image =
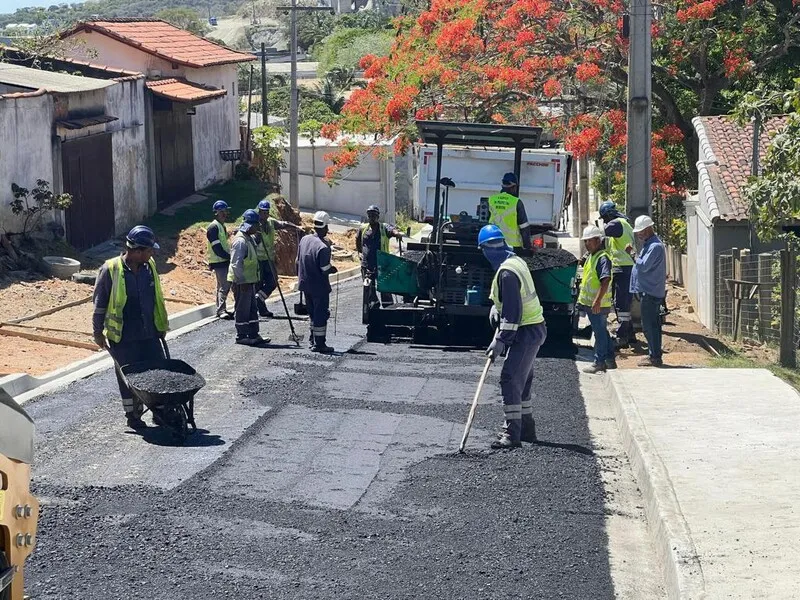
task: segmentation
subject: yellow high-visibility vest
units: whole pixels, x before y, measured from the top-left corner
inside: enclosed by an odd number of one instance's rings
[[[385,228],[384,224],[379,224],[380,245],[379,249],[384,252],[389,252],[389,238]],[[372,227],[369,223],[365,223],[361,228],[362,242],[363,243],[365,233]]]
[[[607,239],[613,267],[633,266],[634,261],[626,250],[627,246],[635,247],[635,242],[633,229],[626,219],[622,218],[618,218],[614,221],[619,221],[623,229],[623,233],[619,238],[607,237]]]
[[[583,273],[578,303],[584,306],[591,307],[601,287],[601,281],[597,274],[597,264],[600,258],[604,256],[610,258],[605,250],[601,250],[589,256],[583,266]],[[612,287],[610,282],[601,300],[601,308],[609,308],[612,306]]]
[[[502,303],[499,296],[499,274],[504,270],[510,271],[516,275],[520,281],[520,288],[522,299],[522,316],[519,324],[501,322],[500,330],[517,330],[519,326],[536,324],[544,322],[543,309],[537,295],[531,272],[523,259],[517,256],[511,256],[502,263],[493,280],[491,289],[490,297],[497,309],[498,313],[502,314]]]
[[[227,230],[223,224],[216,220],[213,220],[209,226],[209,229],[215,227],[218,229],[218,238],[223,249],[230,255],[230,247]],[[207,240],[207,262],[210,264],[224,262],[228,260],[221,257],[215,253],[211,242]]]
[[[244,258],[243,264],[244,282],[236,282],[239,283],[256,283],[260,281],[260,277],[259,264],[256,244],[252,240],[250,236],[240,231],[234,237],[242,237],[245,241],[247,245],[247,254]],[[227,279],[230,282],[234,282],[234,277],[233,262],[230,263]]]
[[[104,335],[110,342],[119,343],[122,338],[124,308],[127,301],[127,296],[122,256],[108,260],[106,264],[112,281],[112,286],[104,322]],[[155,261],[151,258],[148,263],[154,282],[155,299],[154,316],[154,322],[156,330],[163,333],[168,330],[168,318],[160,280],[156,268]]]
[[[517,204],[520,200],[515,196],[506,192],[501,192],[488,198],[488,203],[490,211],[489,219],[489,223],[495,225],[500,228],[508,245],[512,247],[522,247],[522,238],[517,218]]]

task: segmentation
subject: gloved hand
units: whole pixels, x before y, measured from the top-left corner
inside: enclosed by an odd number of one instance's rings
[[[498,338],[494,338],[492,342],[488,348],[487,347],[486,356],[490,357],[493,362],[499,357],[504,357],[507,352],[507,345]]]
[[[105,337],[101,334],[96,334],[92,337],[94,338],[94,343],[99,347],[102,349],[106,349],[107,345]]]
[[[500,316],[496,306],[493,305],[490,310],[489,319],[491,327],[495,329],[499,326],[500,320]]]

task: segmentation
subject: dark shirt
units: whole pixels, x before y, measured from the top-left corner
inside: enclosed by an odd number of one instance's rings
[[[126,343],[151,339],[157,337],[157,332],[154,321],[155,301],[155,283],[148,264],[143,264],[135,274],[123,260],[123,271],[125,282],[127,299],[123,311],[123,324],[122,335],[120,343]],[[97,276],[93,298],[95,309],[93,317],[93,332],[96,336],[102,334],[106,310],[108,306],[112,285],[111,276],[108,268],[105,263],[100,269]]]
[[[521,283],[517,275],[507,269],[499,271],[498,280],[498,286],[499,296],[502,306],[500,317],[501,321],[519,324],[522,317]],[[518,331],[504,330],[500,331],[499,339],[507,345],[511,345]]]
[[[362,265],[369,271],[374,273],[377,269],[377,254],[380,247],[380,228],[382,227],[386,233],[387,237],[391,238],[399,231],[385,223],[381,223],[368,227],[362,234],[362,229],[359,229],[356,238],[356,250],[361,253],[361,259]]]
[[[315,234],[305,236],[300,240],[297,262],[299,286],[299,290],[312,296],[317,296],[329,294],[331,290],[329,275],[331,271],[331,251],[329,245]]]
[[[207,239],[212,246],[214,253],[221,258],[226,260],[230,260],[230,254],[222,248],[222,243],[213,243],[219,241],[219,229],[214,225],[218,222],[215,220],[207,227],[206,234]],[[221,224],[223,229],[225,229],[225,225]]]

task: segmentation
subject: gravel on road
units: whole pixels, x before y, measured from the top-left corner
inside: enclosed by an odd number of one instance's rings
[[[126,375],[129,385],[134,388],[145,392],[157,394],[167,394],[184,392],[202,388],[205,382],[201,375],[195,374],[189,374],[161,369],[154,369]]]

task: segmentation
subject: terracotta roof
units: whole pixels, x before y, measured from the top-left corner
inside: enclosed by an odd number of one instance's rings
[[[725,116],[704,117],[695,118],[694,123],[699,138],[701,150],[704,155],[701,159],[707,161],[707,171],[709,182],[718,202],[719,218],[733,221],[747,220],[749,215],[749,206],[742,196],[741,191],[751,173],[753,123],[741,128],[731,117]],[[760,160],[764,159],[769,144],[773,135],[787,124],[788,117],[776,117],[766,121],[762,128],[759,145]]]
[[[169,79],[151,80],[147,81],[145,85],[155,94],[173,101],[178,102],[197,104],[209,101],[227,94],[227,90],[207,87],[182,79],[174,78]]]
[[[176,64],[195,68],[251,61],[256,59],[253,55],[234,51],[197,36],[163,21],[155,19],[106,19],[108,20],[82,22],[69,31],[64,33],[61,37],[67,37],[83,31],[89,32],[93,31],[112,38],[140,50]]]

